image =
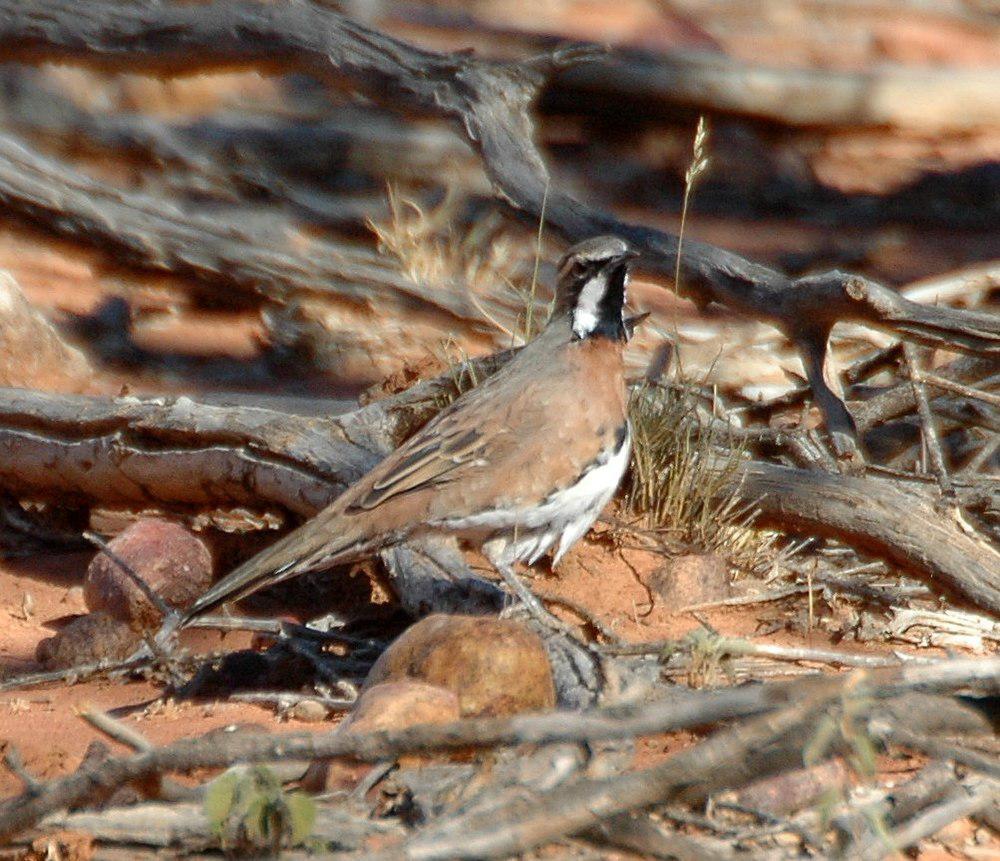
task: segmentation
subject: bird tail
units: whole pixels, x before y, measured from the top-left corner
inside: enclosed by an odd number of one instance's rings
[[[368,546],[352,529],[347,529],[339,536],[331,536],[325,528],[322,513],[285,536],[235,569],[198,598],[181,616],[177,626],[182,627],[195,617],[211,611],[228,602],[238,600],[264,587],[271,586],[308,571],[320,570],[355,559]]]

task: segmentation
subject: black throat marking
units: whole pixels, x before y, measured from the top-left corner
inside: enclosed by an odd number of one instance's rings
[[[593,337],[602,337],[617,341],[628,341],[628,333],[624,321],[623,309],[626,295],[627,274],[627,264],[623,262],[604,270],[595,272],[589,278],[584,280],[576,297],[576,305],[573,311],[573,327],[574,335],[577,340]],[[594,287],[599,285],[602,289],[599,296],[595,297],[590,295]]]

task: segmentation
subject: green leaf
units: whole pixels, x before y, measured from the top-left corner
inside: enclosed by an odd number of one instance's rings
[[[303,793],[295,792],[287,795],[285,801],[290,821],[291,843],[297,845],[305,841],[310,834],[315,823],[317,811],[315,801],[309,796]]]
[[[204,814],[211,825],[215,834],[220,834],[233,806],[238,778],[236,772],[225,772],[209,784],[206,790],[203,806]]]

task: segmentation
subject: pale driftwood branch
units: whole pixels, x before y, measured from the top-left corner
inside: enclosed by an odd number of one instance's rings
[[[598,65],[567,71],[564,85],[574,85],[589,94],[604,94],[615,98],[630,97],[642,104],[684,104],[716,111],[757,117],[797,126],[820,127],[899,127],[931,132],[981,128],[1000,119],[995,93],[1000,84],[1000,76],[995,69],[937,69],[886,64],[876,69],[860,71],[815,70],[755,65],[718,53],[679,51],[661,57],[636,53],[612,55]]]
[[[848,691],[884,700],[912,690],[947,692],[970,689],[990,694],[1000,692],[1000,657],[977,660],[953,660],[831,677],[811,677],[790,683],[776,683],[725,690],[678,691],[667,701],[632,707],[610,707],[585,713],[559,712],[503,718],[468,719],[445,725],[423,725],[401,730],[364,733],[235,734],[230,737],[191,738],[130,756],[105,760],[0,804],[0,839],[8,839],[52,812],[84,803],[99,788],[102,793],[151,774],[226,766],[233,763],[348,757],[374,763],[404,754],[486,747],[627,738],[712,723],[780,708],[790,702],[801,703],[789,711],[717,735],[664,764],[661,771],[654,771],[652,787],[642,778],[629,780],[602,815],[607,816],[654,801],[664,786],[672,790],[680,773],[692,778],[689,791],[678,796],[688,800],[710,790],[713,779],[733,779],[734,763],[743,780],[760,775],[759,764],[732,760],[749,740],[756,757],[764,757],[763,771],[780,766],[777,757],[767,766],[767,748],[759,743],[766,737],[789,739],[788,729],[802,725],[803,716]],[[560,808],[569,802],[576,816],[591,797],[589,788],[580,799],[552,795],[548,802]],[[576,828],[593,826],[596,818],[590,817]],[[627,799],[633,802],[625,808],[613,806]]]
[[[740,472],[740,492],[747,500],[758,500],[759,522],[779,525],[783,529],[797,528],[832,537],[889,560],[928,583],[931,588],[954,596],[958,600],[1000,615],[1000,552],[983,537],[968,533],[956,508],[941,509],[936,491],[921,483],[880,481],[873,476],[848,476],[801,470],[757,461],[746,465]]]
[[[549,71],[594,57],[593,50],[567,50],[527,63],[496,63],[465,55],[427,52],[357,24],[331,10],[299,0],[279,5],[245,2],[192,6],[94,2],[83,7],[65,0],[46,0],[29,4],[0,0],[0,58],[33,61],[57,58],[115,68],[147,68],[165,72],[226,65],[297,66],[321,75],[338,74],[369,95],[391,106],[442,116],[456,123],[477,149],[499,196],[515,210],[537,221],[545,202],[545,223],[571,241],[607,231],[626,237],[643,251],[642,267],[661,277],[674,277],[677,238],[643,226],[627,224],[549,188],[548,172],[533,142],[530,106]],[[822,370],[830,328],[839,320],[852,320],[895,331],[915,341],[967,351],[995,354],[1000,350],[1000,322],[990,315],[919,305],[867,279],[834,271],[797,280],[703,243],[687,241],[681,263],[684,290],[703,302],[716,301],[780,327],[801,351],[811,386],[842,452],[855,434],[852,417],[824,380]],[[177,248],[186,267],[192,252]]]
[[[217,838],[199,803],[181,802],[169,803],[148,802],[130,806],[101,811],[84,811],[51,815],[39,824],[39,829],[65,829],[85,831],[102,843],[167,847],[204,848],[217,845]],[[317,807],[317,817],[310,836],[342,850],[361,849],[367,839],[374,837],[386,838],[403,837],[405,829],[394,821],[369,818],[327,805]]]
[[[66,235],[96,245],[114,254],[117,261],[157,270],[175,272],[218,284],[233,291],[233,301],[243,296],[281,300],[296,294],[318,294],[355,303],[369,301],[374,293],[405,310],[442,313],[466,319],[479,319],[480,315],[468,298],[455,291],[434,290],[403,276],[389,259],[362,245],[311,238],[307,250],[294,244],[294,223],[276,212],[247,211],[241,216],[216,213],[202,215],[185,211],[169,200],[135,192],[122,191],[88,177],[57,160],[32,152],[13,136],[0,133],[0,200],[10,209]]]
[[[196,403],[187,398],[165,399],[116,398],[112,400],[52,394],[23,389],[0,389],[0,486],[11,493],[43,497],[56,493],[63,502],[78,500],[84,503],[272,507],[306,517],[316,512],[435,414],[455,392],[454,377],[447,375],[417,384],[402,393],[341,416],[308,417],[249,407],[218,407]],[[512,354],[506,351],[476,362],[476,372],[486,375],[500,367]],[[464,365],[457,366],[454,373],[463,374]]]
[[[683,105],[726,114],[738,114],[796,126],[827,128],[889,127],[918,130],[925,133],[983,128],[1000,122],[1000,107],[993,96],[1000,87],[1000,75],[995,68],[965,68],[884,62],[865,70],[808,69],[748,62],[722,52],[680,48],[658,52],[630,49],[610,49],[596,62],[567,70],[551,85],[560,103],[571,100],[578,103],[624,103],[639,116],[656,116],[667,106]],[[457,41],[472,39],[483,45],[500,40],[506,50],[542,50],[546,40],[463,17],[448,14],[448,7],[442,8],[428,21],[438,33]],[[725,15],[714,15],[716,25],[725,25]]]
[[[0,389],[0,487],[14,494],[104,504],[155,504],[182,509],[188,506],[274,506],[298,516],[313,514],[431,416],[454,388],[448,375],[334,419],[295,417],[260,409],[207,407],[183,398],[173,402],[126,399],[111,401]],[[736,478],[741,496],[757,507],[761,521],[838,538],[888,559],[961,601],[1000,615],[1000,553],[986,541],[968,533],[954,516],[941,517],[934,489],[922,483],[816,472],[755,461],[744,463]],[[485,607],[500,594],[492,586],[480,595],[452,546],[428,545],[391,552],[384,557],[398,572],[397,587],[405,606],[451,609],[469,601]],[[510,355],[501,354],[476,363],[477,371],[488,375]],[[465,585],[455,590],[455,576]]]

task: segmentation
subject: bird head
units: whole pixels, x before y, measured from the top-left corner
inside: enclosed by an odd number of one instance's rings
[[[580,340],[592,337],[605,337],[614,340],[628,340],[629,332],[623,317],[630,263],[639,253],[619,237],[607,235],[590,238],[571,247],[561,259],[558,269],[555,306],[553,317],[569,315],[574,339]]]

